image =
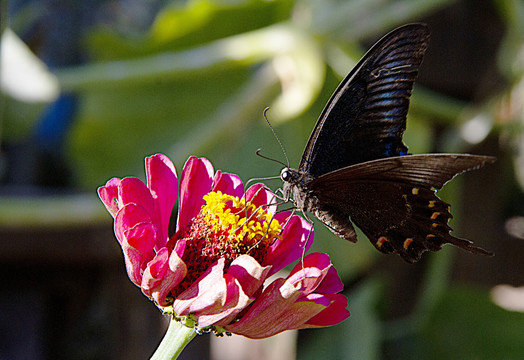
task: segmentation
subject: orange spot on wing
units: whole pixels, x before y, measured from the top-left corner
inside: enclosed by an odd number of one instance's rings
[[[380,237],[379,237],[376,243],[377,247],[380,248],[383,244],[385,242],[389,241],[386,237],[382,236]]]

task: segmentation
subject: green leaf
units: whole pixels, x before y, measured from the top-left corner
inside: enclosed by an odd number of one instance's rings
[[[167,50],[179,50],[201,45],[218,39],[261,28],[288,19],[294,2],[290,0],[272,1],[265,1],[261,0],[251,1],[219,2],[206,0],[195,0],[183,5],[175,3],[163,9],[148,32],[141,36],[132,36],[117,33],[114,29],[99,28],[91,32],[87,39],[87,43],[94,58],[101,60],[127,59],[156,53]]]

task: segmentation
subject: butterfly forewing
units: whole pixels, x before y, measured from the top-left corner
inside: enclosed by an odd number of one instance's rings
[[[494,161],[493,157],[488,156],[461,154],[421,154],[419,155],[410,155],[379,159],[350,166],[325,174],[313,180],[310,184],[311,188],[321,189],[323,185],[332,182],[343,182],[349,179],[362,179],[391,180],[396,182],[401,181],[417,186],[439,189],[446,183],[457,175],[466,171],[474,170]]]
[[[406,119],[411,91],[429,39],[429,32],[426,26],[421,24],[411,24],[396,29],[377,42],[364,56],[338,87],[323,111],[308,142],[298,170],[317,176],[351,165],[375,159],[406,154],[408,149],[401,140],[406,127]]]

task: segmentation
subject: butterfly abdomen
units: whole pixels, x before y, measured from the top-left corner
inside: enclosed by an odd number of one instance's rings
[[[315,216],[321,221],[336,235],[346,240],[353,242],[357,242],[357,236],[354,228],[348,216],[334,209],[327,207],[322,207],[322,209],[317,207],[314,211]]]

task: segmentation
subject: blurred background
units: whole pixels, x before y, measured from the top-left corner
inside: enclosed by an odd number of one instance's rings
[[[293,166],[297,166],[311,130],[330,94],[372,43],[393,28],[409,22],[427,22],[433,34],[413,95],[405,140],[412,153],[461,152],[497,156],[497,163],[457,178],[438,194],[452,205],[454,234],[496,253],[493,258],[472,255],[449,246],[437,253],[425,254],[420,262],[410,266],[397,256],[379,254],[362,235],[357,245],[341,241],[318,223],[312,251],[328,252],[345,284],[351,318],[332,328],[292,332],[263,341],[245,342],[241,338],[219,339],[209,335],[198,336],[182,354],[182,359],[522,359],[524,351],[524,3],[520,0],[349,0],[196,0],[192,1],[132,0],[1,0],[0,195],[0,359],[148,359],[160,341],[168,324],[153,304],[127,279],[122,254],[112,232],[112,219],[96,196],[96,188],[112,177],[132,175],[144,179],[144,157],[161,151],[172,158],[179,171],[189,155],[206,156],[218,169],[239,174],[243,179],[280,174],[280,166],[254,155],[259,147],[265,155],[283,160],[283,154],[263,118],[263,109],[269,105],[268,117],[285,146]],[[276,190],[280,182],[267,182]]]

